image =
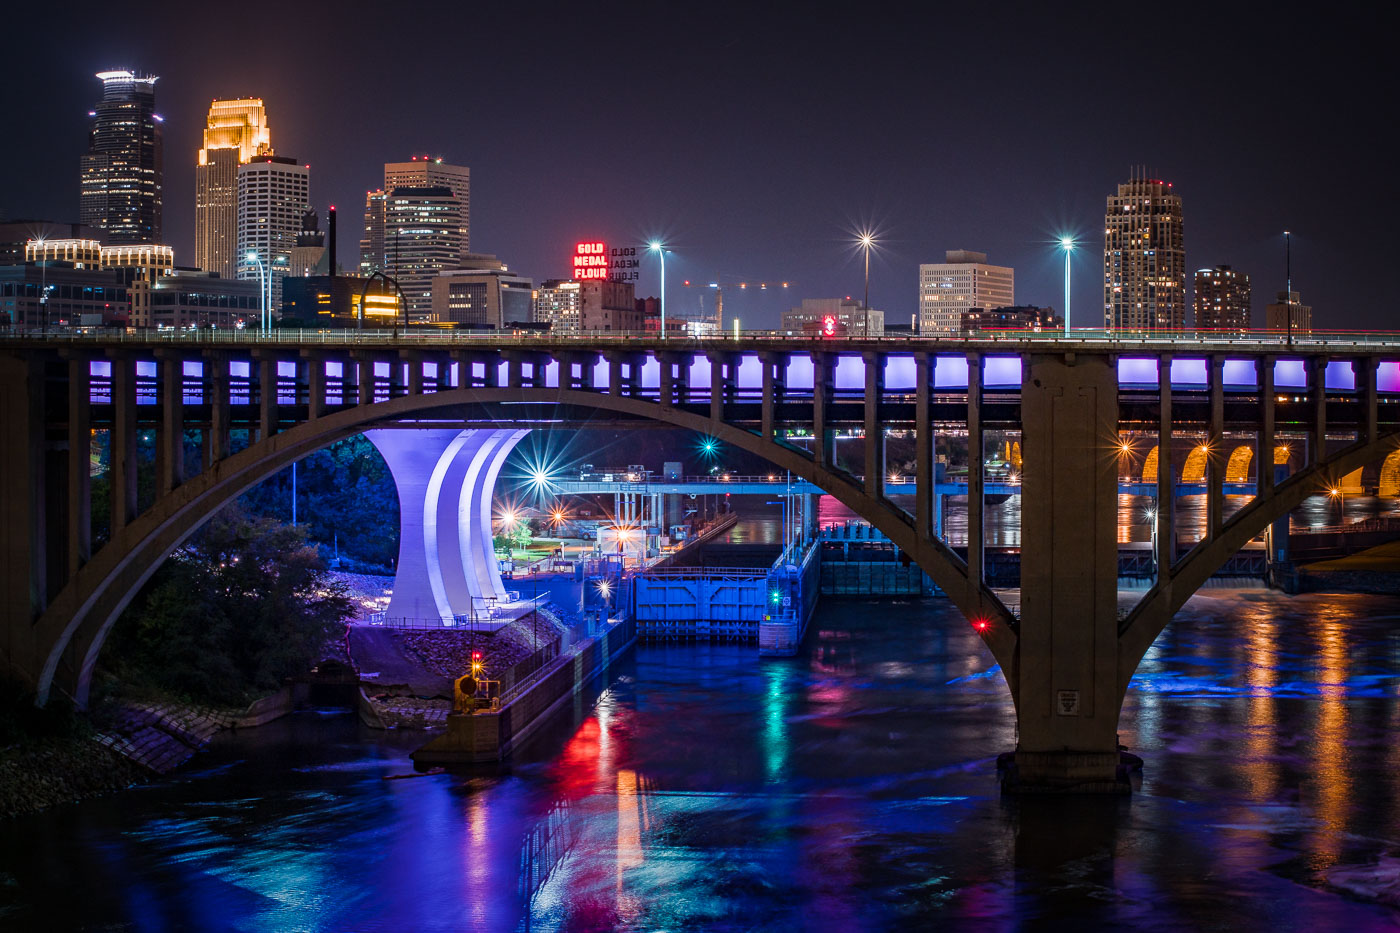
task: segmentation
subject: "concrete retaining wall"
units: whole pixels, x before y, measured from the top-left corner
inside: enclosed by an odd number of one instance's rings
[[[448,716],[446,733],[431,740],[411,756],[417,765],[477,763],[503,760],[517,746],[548,721],[550,715],[596,678],[605,675],[615,660],[636,641],[636,622],[629,620],[614,625],[605,633],[580,643],[573,651],[555,661],[530,685],[498,710]]]

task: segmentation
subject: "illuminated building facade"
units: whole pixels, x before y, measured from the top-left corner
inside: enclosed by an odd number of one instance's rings
[[[152,306],[152,295],[163,278],[170,275],[175,269],[173,250],[170,246],[151,244],[106,246],[101,249],[101,260],[104,268],[115,270],[127,288],[130,304],[128,323],[134,327],[156,327]]]
[[[426,322],[432,313],[432,279],[440,272],[460,268],[471,254],[469,228],[470,176],[468,167],[448,164],[438,159],[416,157],[407,162],[385,163],[383,188],[366,193],[365,233],[361,243],[360,273],[368,275],[380,270],[397,279],[408,303],[410,320]]]
[[[1193,300],[1196,329],[1229,334],[1241,334],[1250,328],[1251,295],[1249,276],[1235,271],[1228,265],[1219,265],[1214,268],[1197,270],[1194,277]]]
[[[104,246],[96,240],[84,238],[30,240],[25,247],[25,262],[39,267],[41,288],[47,287],[46,272],[56,266],[74,270],[105,271],[114,273],[125,294],[121,309],[111,308],[109,299],[103,298],[104,310],[108,312],[103,323],[110,323],[119,316],[123,323],[136,327],[153,327],[151,316],[151,297],[153,289],[161,278],[170,274],[175,269],[173,250],[168,246],[156,244],[139,244]],[[70,323],[77,326],[85,314],[90,318],[95,312],[86,306],[61,310],[53,304],[55,292],[50,290],[49,324]],[[107,276],[103,276],[94,286],[105,291]]]
[[[192,328],[237,329],[257,326],[260,312],[260,285],[253,281],[223,278],[205,270],[177,268],[155,281],[150,293],[148,326],[159,330]]]
[[[232,99],[211,102],[196,165],[195,247],[197,267],[231,279],[237,275],[238,206],[238,167],[255,157],[272,153],[270,130],[263,101],[259,99]]]
[[[570,280],[553,279],[544,281],[533,293],[533,322],[549,324],[551,332],[557,334],[577,333],[580,329],[580,283]]]
[[[507,266],[494,256],[486,254],[472,254],[460,263],[465,268],[442,272],[433,278],[431,285],[431,319],[433,323],[483,329],[496,329],[513,324],[533,322],[533,291],[531,279],[509,273]]]
[[[104,231],[106,241],[113,244],[154,243],[161,239],[163,166],[161,119],[155,112],[155,76],[138,76],[124,69],[98,73],[96,77],[103,82],[103,98],[90,113],[92,120],[88,150],[80,162],[80,222]]]
[[[1104,253],[1104,326],[1111,330],[1153,331],[1182,329],[1185,325],[1185,293],[1186,271],[1181,198],[1172,192],[1170,183],[1135,175],[1127,183],[1118,185],[1117,194],[1107,199]]]
[[[1276,301],[1265,307],[1265,325],[1268,330],[1281,334],[1289,333],[1291,323],[1291,335],[1296,336],[1309,336],[1312,332],[1312,307],[1303,304],[1299,292],[1280,291],[1276,295]]]
[[[383,191],[391,193],[398,188],[444,187],[449,189],[458,203],[458,217],[460,228],[460,255],[464,257],[470,253],[470,171],[468,167],[449,164],[440,159],[419,156],[405,162],[385,163]]]
[[[282,278],[291,271],[291,256],[302,228],[303,217],[309,210],[309,166],[298,164],[295,159],[272,155],[261,155],[238,167],[238,205],[237,278],[260,280],[259,264],[248,257],[253,253],[263,264],[262,270],[268,277],[271,295],[269,308],[275,314],[281,304]]]
[[[921,335],[957,334],[961,331],[963,314],[971,310],[1013,306],[1015,302],[1014,291],[1014,268],[987,264],[987,254],[966,250],[954,250],[945,252],[945,262],[919,265],[918,328]]]

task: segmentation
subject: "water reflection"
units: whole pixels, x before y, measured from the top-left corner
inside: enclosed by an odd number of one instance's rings
[[[0,917],[19,928],[467,930],[988,928],[1295,929],[1374,928],[1397,919],[1384,900],[1400,871],[1386,867],[1400,840],[1400,755],[1396,748],[1400,603],[1364,597],[1285,597],[1263,592],[1213,591],[1194,600],[1150,650],[1124,704],[1121,738],[1147,760],[1139,791],[1129,800],[1002,800],[992,759],[1016,741],[1005,683],[975,635],[943,601],[828,602],[820,608],[801,658],[760,662],[750,646],[642,645],[600,697],[581,699],[577,711],[505,769],[415,777],[405,756],[414,738],[365,730],[349,716],[296,717],[221,740],[195,770],[154,786],[13,823],[0,842]]]

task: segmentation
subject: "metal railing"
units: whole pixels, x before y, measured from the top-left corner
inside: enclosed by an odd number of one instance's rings
[[[705,336],[662,336],[655,332],[581,331],[568,334],[544,334],[528,331],[462,332],[445,330],[273,329],[263,333],[253,329],[199,329],[177,330],[130,329],[110,330],[75,328],[43,332],[18,330],[0,331],[0,342],[59,344],[86,342],[108,342],[145,344],[296,345],[317,344],[330,346],[385,345],[520,345],[532,349],[564,348],[593,343],[624,345],[645,343],[668,348],[700,348],[754,341],[829,346],[836,350],[843,345],[890,347],[959,347],[1014,344],[1113,348],[1226,347],[1241,349],[1370,347],[1390,345],[1400,349],[1400,332],[1314,328],[1307,337],[1276,330],[1253,330],[1240,333],[1189,331],[1128,332],[1088,328],[1074,329],[1068,337],[1062,331],[984,331],[968,334],[819,337],[801,332],[781,330],[747,330],[732,334]]]

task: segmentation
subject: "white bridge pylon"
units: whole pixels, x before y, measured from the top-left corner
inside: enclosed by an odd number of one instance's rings
[[[385,459],[396,485],[400,507],[400,546],[393,591],[386,615],[390,618],[438,620],[447,625],[462,617],[474,617],[491,601],[505,602],[507,596],[494,555],[492,524],[492,503],[495,483],[505,459],[529,430],[523,429],[374,429],[364,433]]]

